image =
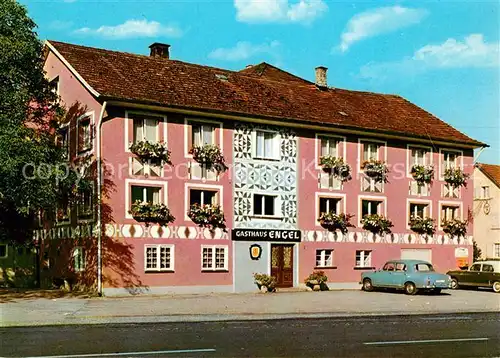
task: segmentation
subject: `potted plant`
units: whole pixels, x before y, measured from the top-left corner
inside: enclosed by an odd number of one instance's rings
[[[445,170],[444,177],[445,182],[455,188],[462,186],[466,187],[467,183],[467,181],[470,175],[463,172],[464,171],[460,168],[449,168]]]
[[[465,237],[465,236],[467,232],[467,221],[463,221],[458,219],[450,219],[452,220],[447,220],[443,222],[442,226],[443,230],[443,232],[453,237],[457,236],[458,237]]]
[[[376,160],[371,160],[363,162],[361,167],[364,171],[365,175],[373,179],[378,182],[382,182],[386,183],[388,182],[387,175],[390,172],[385,162],[380,161]]]
[[[338,230],[345,234],[348,232],[348,227],[355,227],[350,223],[350,219],[355,215],[340,213],[342,214],[337,214],[330,212],[325,213],[321,213],[319,220],[321,226],[330,231],[334,231]]]
[[[225,160],[219,147],[215,145],[211,145],[207,144],[207,145],[193,147],[189,152],[193,157],[194,160],[199,163],[203,166],[208,170],[214,169],[219,173],[226,171],[228,168],[225,163]]]
[[[311,288],[314,291],[325,291],[329,290],[329,289],[326,283],[328,279],[324,272],[325,271],[313,271],[304,281],[307,287]]]
[[[255,283],[262,292],[276,292],[276,280],[274,276],[272,276],[265,274],[258,273],[254,273],[254,281]]]
[[[130,145],[129,150],[134,154],[143,162],[147,162],[149,160],[151,164],[160,166],[165,163],[171,165],[172,165],[170,158],[171,152],[167,148],[166,144],[162,142],[152,143],[148,141],[140,141]]]
[[[436,230],[435,225],[435,221],[431,218],[422,218],[418,216],[415,216],[411,215],[409,224],[411,230],[418,234],[425,234],[431,236],[435,233]]]
[[[431,184],[434,176],[434,169],[432,165],[427,166],[415,164],[412,168],[411,170],[411,174],[412,176],[419,186],[422,186],[426,184]]]
[[[363,229],[379,235],[388,234],[392,233],[390,228],[394,226],[391,221],[385,218],[384,216],[376,214],[370,215],[365,215],[361,221]]]
[[[188,214],[189,218],[195,223],[202,227],[206,227],[213,231],[217,228],[221,228],[225,233],[226,227],[224,214],[219,205],[201,205],[197,203],[191,205]]]
[[[149,223],[157,223],[165,226],[174,221],[176,219],[171,214],[169,209],[163,204],[154,204],[150,202],[145,202],[138,200],[132,204],[131,210],[129,212],[136,221],[144,222],[148,227]]]
[[[343,158],[338,158],[334,156],[329,155],[320,157],[320,164],[325,172],[332,174],[336,178],[343,182],[346,182],[352,179],[351,170],[350,165],[344,162]]]

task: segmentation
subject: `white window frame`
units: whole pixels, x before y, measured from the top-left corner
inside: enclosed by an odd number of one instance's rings
[[[363,200],[374,201],[380,201],[383,206],[383,211],[382,209],[378,209],[378,214],[387,217],[387,197],[383,196],[358,195],[358,227],[362,228],[362,202]],[[378,207],[381,208],[381,206]]]
[[[222,153],[224,149],[223,144],[223,123],[219,121],[215,121],[207,119],[201,118],[186,117],[184,120],[184,158],[192,158],[192,154],[189,154],[190,149],[188,145],[189,143],[189,126],[193,124],[200,125],[211,125],[214,129],[213,137],[215,145],[217,143]],[[218,127],[219,129],[218,144],[216,138],[216,133],[215,128]]]
[[[154,180],[145,180],[129,179],[125,179],[125,209],[124,207],[125,214],[125,218],[129,219],[133,219],[132,215],[129,212],[132,204],[131,199],[132,201],[132,186],[142,186],[157,187],[161,189],[160,196],[161,200],[159,202],[168,206],[168,184],[166,181]]]
[[[251,212],[250,216],[256,218],[280,218],[282,217],[281,212],[281,199],[279,194],[273,194],[257,192],[258,193],[252,193]],[[264,197],[269,196],[274,198],[274,206],[275,212],[273,215],[259,214],[255,214],[254,199],[255,195],[259,195],[263,196],[262,199],[262,204],[263,212],[265,212],[265,201]]]
[[[364,161],[364,143],[380,144],[378,148],[377,160],[383,161],[387,163],[387,142],[385,141],[375,139],[359,138],[358,141],[358,163],[357,167],[358,175],[364,174],[363,168],[362,170],[361,167]],[[381,154],[383,149],[383,157]]]
[[[316,226],[321,227],[321,226],[318,220],[320,213],[320,200],[321,198],[332,199],[337,199],[341,200],[337,203],[337,213],[345,213],[346,211],[346,194],[333,194],[322,192],[316,192],[315,195],[315,209],[316,207],[315,214],[316,212],[315,224]]]
[[[334,264],[334,249],[316,249],[315,263],[315,267],[318,268],[331,268],[335,267]],[[330,264],[328,264],[327,259],[327,252],[331,253],[330,254],[329,256],[330,258]],[[318,255],[319,257],[319,266],[318,263]]]
[[[86,251],[84,247],[80,246],[77,246],[73,248],[73,254],[72,252],[73,260],[73,267],[76,273],[77,272],[81,272],[85,271],[86,265]],[[79,264],[77,266],[77,260],[79,260]]]
[[[440,148],[439,151],[439,177],[442,182],[444,179],[444,173],[446,168],[442,166],[444,161],[444,156],[446,152],[453,153],[455,153],[457,157],[456,156],[455,164],[455,168],[463,168],[463,161],[464,157],[463,155],[463,151],[455,149],[445,148]]]
[[[421,145],[411,144],[407,144],[407,154],[406,159],[407,163],[406,168],[407,166],[407,176],[408,178],[412,178],[411,174],[411,170],[413,166],[412,162],[414,162],[413,150],[424,150],[423,163],[423,165],[432,165],[433,163],[433,154],[432,147]]]
[[[144,263],[144,272],[171,272],[175,271],[175,245],[171,244],[144,244],[144,255],[143,259]],[[156,266],[153,268],[147,268],[147,248],[156,248]],[[168,248],[170,251],[170,264],[168,268],[161,268],[160,259],[161,261],[161,248]]]
[[[439,201],[438,223],[437,222],[438,230],[442,230],[442,207],[445,206],[451,206],[458,207],[458,215],[457,219],[463,220],[463,214],[464,216],[462,202],[454,201]]]
[[[91,215],[93,215],[93,208],[95,205],[94,198],[95,200],[95,192],[94,183],[90,183],[91,188],[90,193],[92,198],[91,201],[91,208],[89,212],[80,212],[81,204],[80,200],[78,201],[77,206],[77,216],[78,218],[83,217],[87,217]]]
[[[372,254],[373,250],[356,250],[355,253],[355,268],[366,268],[373,267],[372,264]],[[359,252],[360,254],[360,264],[359,266],[357,260],[358,254]],[[367,255],[369,261],[367,265],[365,265],[365,261]]]
[[[500,258],[500,243],[494,243],[493,246],[493,257],[496,258]]]
[[[0,246],[5,246],[5,254],[4,256],[0,256],[0,259],[4,259],[8,258],[9,254],[8,256],[9,245],[7,244],[0,244]]]
[[[315,133],[315,168],[318,170],[322,170],[322,166],[319,165],[319,161],[321,157],[321,140],[324,139],[335,140],[337,146],[336,150],[337,154],[337,158],[346,158],[346,137],[322,133]],[[340,145],[342,145],[342,153],[339,152]]]
[[[158,117],[157,132],[156,138],[158,142],[162,141],[164,143],[168,146],[167,125],[168,123],[166,114],[164,115],[152,112],[148,112],[131,110],[125,110],[125,121],[124,128],[125,126],[124,145],[124,149],[126,153],[130,153],[129,147],[134,141],[134,118],[140,119],[140,116],[151,117]],[[160,123],[163,123],[163,138],[161,141],[160,135]],[[132,128],[132,133],[130,133],[130,128]]]
[[[281,159],[281,153],[280,149],[281,137],[280,133],[276,131],[264,129],[257,129],[252,130],[252,158],[259,160],[268,160],[277,161]],[[258,156],[258,151],[257,140],[258,132],[269,133],[273,135],[271,146],[272,148],[272,156],[267,156],[264,152],[264,156]],[[265,144],[265,138],[264,141]]]
[[[228,260],[229,262],[228,253],[228,246],[226,245],[201,245],[201,271],[228,271]],[[212,267],[210,268],[206,268],[202,265],[204,264],[203,259],[203,253],[204,249],[211,249],[212,251]],[[222,268],[216,268],[216,249],[223,249],[224,251],[224,267]]]
[[[481,193],[480,199],[490,199],[490,186],[486,185],[486,186],[484,185],[480,187]]]
[[[92,132],[93,132],[94,124],[95,120],[94,119],[94,111],[90,111],[85,113],[77,118],[76,139],[76,152],[77,156],[81,156],[90,153],[94,152],[95,145],[94,141],[95,137]],[[85,120],[88,118],[89,122],[90,140],[90,148],[83,148],[80,150],[80,122]]]
[[[198,190],[217,191],[217,205],[219,205],[222,211],[224,209],[223,202],[223,186],[219,185],[201,184],[185,183],[184,196],[185,217],[183,218],[187,221],[192,221],[187,214],[189,210],[190,206],[190,190]]]
[[[410,226],[409,224],[411,212],[410,214],[410,206],[411,204],[422,205],[426,205],[425,215],[424,213],[425,218],[432,218],[433,216],[432,200],[418,199],[408,198],[406,204],[406,229],[410,231]]]

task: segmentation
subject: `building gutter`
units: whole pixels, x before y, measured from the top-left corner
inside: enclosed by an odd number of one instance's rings
[[[103,117],[106,112],[107,103],[105,100],[102,104],[100,113],[98,121],[96,137],[97,137],[97,152],[96,156],[97,166],[97,231],[97,287],[98,295],[102,297],[102,168],[101,163],[102,159],[101,146]]]
[[[213,112],[194,109],[189,109],[170,106],[161,106],[150,104],[134,102],[130,102],[122,100],[112,100],[111,97],[108,101],[108,105],[113,106],[146,110],[160,112],[170,112],[188,115],[188,116],[211,117],[213,118],[235,120],[245,122],[260,123],[264,124],[313,130],[324,132],[331,132],[356,135],[361,136],[367,136],[398,140],[400,141],[407,138],[414,142],[436,145],[473,149],[483,147],[489,147],[489,145],[480,142],[474,143],[462,143],[436,139],[431,137],[427,138],[422,138],[410,136],[404,137],[404,134],[369,131],[351,128],[344,128],[337,126],[329,126],[328,124],[318,125],[285,118],[282,120],[278,120],[271,118],[250,117],[225,113]]]

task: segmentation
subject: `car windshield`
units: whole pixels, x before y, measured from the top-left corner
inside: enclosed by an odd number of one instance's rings
[[[434,271],[432,265],[424,263],[420,263],[415,265],[415,270],[421,272],[425,272]]]

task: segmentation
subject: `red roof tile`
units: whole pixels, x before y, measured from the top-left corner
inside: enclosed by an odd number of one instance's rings
[[[49,41],[55,48],[100,96],[107,98],[227,113],[239,115],[291,120],[348,128],[389,132],[404,136],[439,139],[452,142],[482,145],[426,111],[399,96],[337,89],[319,90],[314,84],[265,63],[250,67],[238,72],[187,63],[179,61],[86,47],[54,41]]]
[[[478,163],[478,168],[495,184],[500,188],[500,165],[494,165],[490,164]]]

